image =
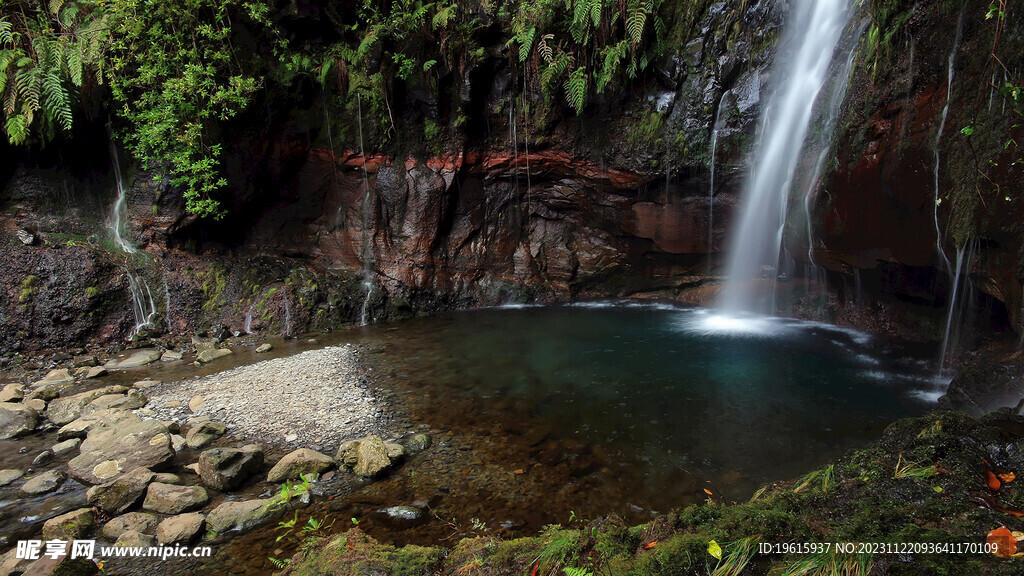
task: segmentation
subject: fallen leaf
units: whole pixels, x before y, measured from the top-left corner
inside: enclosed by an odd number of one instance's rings
[[[1015,540],[1019,542],[1019,541],[1024,540],[1024,532],[1016,531],[1011,531],[1011,534],[1014,536]]]
[[[708,545],[707,552],[712,556],[721,561],[722,553],[722,549],[720,546],[715,540],[711,540]]]
[[[713,495],[712,491],[706,488],[703,489],[703,490],[706,494],[710,496]]]
[[[1016,479],[1016,475],[1012,472],[1007,472],[1009,473],[998,474],[999,479],[1005,484],[1008,484],[1012,482]]]
[[[641,547],[645,550],[648,550],[653,548],[654,547],[658,544],[659,540],[655,540],[645,544]]]
[[[1002,558],[1008,558],[1017,553],[1016,539],[1013,535],[1005,526],[1001,527],[990,531],[987,536],[986,542],[990,544],[996,544],[997,548],[995,555]]]
[[[539,562],[535,562],[533,566],[531,573],[531,576],[537,576],[539,567]]]
[[[1001,487],[1001,483],[998,477],[993,473],[989,467],[987,460],[983,460],[984,464],[984,475],[986,483],[989,489],[994,491],[998,491]]]
[[[525,473],[526,472],[522,469],[517,469],[512,471],[512,473],[516,475],[521,475]]]

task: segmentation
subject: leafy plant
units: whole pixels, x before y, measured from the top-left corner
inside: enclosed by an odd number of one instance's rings
[[[794,561],[781,565],[771,571],[772,576],[868,576],[874,564],[873,555],[864,553],[843,553],[831,551],[825,552],[813,553]]]
[[[760,536],[755,536],[727,543],[725,547],[718,550],[719,554],[725,553],[716,567],[710,576],[738,576],[748,564],[756,552]]]
[[[902,459],[902,452],[898,457],[892,478],[929,478],[938,475],[938,466],[934,464],[927,466],[920,466],[923,461],[915,462],[907,462]]]
[[[300,481],[285,481],[281,486],[278,494],[270,501],[270,506],[274,508],[282,506],[295,498],[299,498],[304,501],[308,501],[312,483],[315,482],[318,476],[316,473],[300,474]]]

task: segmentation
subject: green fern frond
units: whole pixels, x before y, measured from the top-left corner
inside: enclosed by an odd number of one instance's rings
[[[519,61],[523,63],[527,59],[532,48],[536,32],[536,28],[532,26],[523,30],[522,34],[520,34],[518,38],[519,46]]]
[[[438,10],[432,20],[432,26],[435,30],[446,27],[450,21],[454,19],[457,13],[457,4],[452,4]]]
[[[23,68],[18,71],[15,77],[16,81],[16,89],[18,97],[32,110],[38,110],[40,105],[41,81],[41,71],[37,66]]]
[[[592,24],[594,28],[598,28],[600,25],[603,5],[602,4],[602,0],[589,0],[589,13]]]
[[[25,143],[29,137],[28,123],[23,115],[18,114],[8,116],[5,126],[5,130],[8,136],[9,142],[13,145],[19,145]]]
[[[62,83],[60,76],[51,70],[43,79],[43,90],[46,116],[55,120],[63,130],[70,131],[72,127],[72,114],[69,95]]]
[[[614,46],[608,46],[603,50],[604,58],[603,65],[601,70],[597,77],[596,90],[598,93],[602,93],[607,85],[611,82],[619,68],[620,63],[625,57],[628,52],[628,47],[626,41],[624,40]]]
[[[0,43],[7,44],[14,44],[15,40],[12,22],[7,21],[6,17],[0,18]]]
[[[65,56],[69,79],[76,86],[81,87],[83,83],[83,60],[82,56],[81,45],[77,43],[68,47],[65,51]]]
[[[49,13],[55,16],[59,14],[60,10],[65,4],[65,0],[49,0]]]
[[[626,21],[626,28],[630,41],[634,48],[640,44],[648,13],[647,10],[648,7],[646,3],[635,3],[630,9]]]
[[[60,12],[58,19],[61,25],[66,29],[72,28],[77,18],[79,11],[79,6],[76,2],[68,5]]]
[[[576,111],[577,115],[581,115],[585,105],[588,82],[588,74],[585,66],[579,66],[571,72],[565,83],[566,98],[568,103]]]

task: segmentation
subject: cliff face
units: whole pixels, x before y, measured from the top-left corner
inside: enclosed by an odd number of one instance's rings
[[[460,100],[470,114],[464,130],[432,139],[414,122],[401,125],[405,152],[362,150],[354,127],[367,119],[354,115],[352,104],[333,94],[273,103],[240,119],[226,150],[231,192],[224,221],[198,221],[184,214],[180,196],[153,172],[134,173],[128,195],[127,238],[148,256],[129,259],[105,242],[107,213],[116,193],[102,154],[93,151],[93,165],[69,169],[55,158],[27,158],[11,165],[3,196],[4,273],[0,317],[23,328],[0,337],[3,349],[122,339],[134,329],[125,269],[148,278],[160,317],[153,328],[185,332],[220,324],[234,330],[290,331],[329,328],[367,316],[378,319],[446,308],[604,296],[658,295],[695,303],[711,302],[762,105],[776,81],[770,70],[785,5],[766,1],[715,3],[701,22],[701,34],[655,68],[622,99],[595,102],[580,118],[557,112],[524,112],[516,69],[500,44],[488,48],[491,58],[462,73]],[[946,99],[946,68],[955,26],[938,2],[905,3],[912,14],[896,36],[891,68],[879,74],[863,37],[825,178],[810,202],[813,237],[788,233],[789,276],[801,276],[812,262],[825,269],[831,288],[816,305],[803,287],[788,290],[790,310],[874,329],[932,338],[942,324],[949,282],[935,239],[934,146]],[[1018,320],[1021,288],[1016,263],[1020,235],[1013,229],[1019,202],[987,203],[983,212],[954,194],[937,212],[948,259],[967,238],[978,247],[971,272],[995,314]],[[977,81],[987,68],[985,14],[966,7],[954,94],[940,151],[942,157],[964,156],[956,135],[970,113]],[[939,181],[946,190],[962,179],[956,163],[942,162]],[[23,245],[14,234],[29,228],[40,238],[36,245]],[[1016,168],[999,173],[1007,189],[1016,187]],[[53,206],[54,190],[66,189],[65,209]],[[439,107],[410,97],[405,106]],[[31,276],[29,306],[21,286]],[[82,142],[72,142],[64,150],[73,156]],[[861,295],[843,288],[860,284]]]

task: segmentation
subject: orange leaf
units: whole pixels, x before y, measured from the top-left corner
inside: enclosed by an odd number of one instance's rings
[[[993,491],[997,491],[1001,488],[1001,483],[999,479],[990,469],[987,460],[983,460],[984,464],[984,475],[986,483],[989,489]]]
[[[535,562],[533,566],[531,573],[531,576],[537,576],[539,567],[539,562]]]
[[[654,547],[658,544],[659,540],[657,540],[644,544],[642,548],[646,550],[652,549]]]
[[[995,554],[998,557],[1007,558],[1013,556],[1017,551],[1016,539],[1010,531],[1004,526],[989,532],[985,541],[990,544],[994,543],[997,547]]]
[[[710,496],[713,495],[712,491],[706,488],[703,489],[703,490],[706,494]]]
[[[999,479],[1005,484],[1008,484],[1012,482],[1016,479],[1016,475],[1012,472],[1007,472],[1009,473],[998,474]]]

